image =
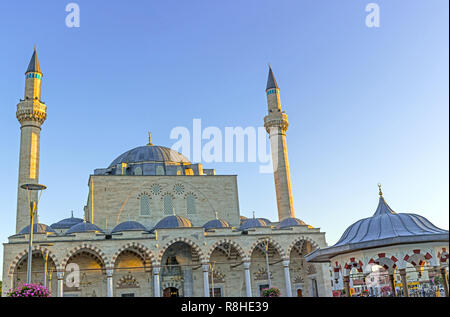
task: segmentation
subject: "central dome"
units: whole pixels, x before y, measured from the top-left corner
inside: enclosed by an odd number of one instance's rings
[[[154,162],[165,162],[182,163],[186,163],[190,164],[190,162],[185,156],[178,152],[169,148],[163,146],[149,145],[137,147],[122,154],[113,161],[109,166],[112,167],[118,164],[125,163],[129,164],[131,163]]]

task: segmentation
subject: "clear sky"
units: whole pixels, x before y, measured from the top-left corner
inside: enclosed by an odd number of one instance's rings
[[[449,228],[449,83],[448,0],[366,0],[322,0],[136,1],[78,1],[81,17],[79,28],[67,28],[65,7],[70,1],[20,1],[0,1],[0,62],[2,73],[0,80],[1,115],[0,120],[1,211],[0,240],[3,244],[15,230],[18,161],[20,134],[19,124],[15,117],[16,105],[24,93],[24,74],[36,43],[41,67],[44,74],[42,96],[48,107],[48,117],[41,132],[40,182],[49,187],[40,200],[39,222],[50,224],[67,217],[73,209],[76,216],[82,217],[88,194],[88,178],[95,168],[105,168],[121,153],[147,143],[147,131],[152,131],[153,143],[169,147],[175,142],[168,137],[172,128],[180,125],[192,129],[192,119],[201,118],[203,126],[229,127],[260,127],[267,112],[265,86],[270,61],[281,90],[281,100],[290,122],[287,139],[296,217],[326,232],[328,244],[334,244],[349,224],[374,213],[378,200],[377,182],[382,183],[385,199],[395,211],[420,213],[441,228]],[[216,168],[218,174],[238,174],[240,214],[250,217],[255,210],[257,216],[277,220],[277,214],[273,176],[259,173],[259,163],[206,163],[204,168]],[[365,7],[371,1],[380,6],[380,28],[367,28]]]

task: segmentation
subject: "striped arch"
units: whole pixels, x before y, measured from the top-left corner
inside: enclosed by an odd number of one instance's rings
[[[304,236],[300,236],[292,241],[289,245],[287,249],[287,258],[289,258],[292,251],[294,247],[298,242],[305,241],[310,242],[313,248],[313,250],[314,250],[320,247],[319,246],[313,239]]]
[[[353,257],[351,258],[350,258],[348,262],[345,263],[344,268],[344,276],[349,276],[353,268],[356,268],[358,272],[362,273],[363,271],[364,265],[362,261],[357,259]]]
[[[8,274],[10,275],[14,274],[15,268],[16,270],[17,265],[23,258],[27,256],[28,252],[28,249],[25,249],[17,255],[16,256],[10,264]],[[32,252],[37,251],[41,251],[43,255],[47,251],[50,258],[51,258],[56,267],[56,269],[58,269],[60,265],[58,259],[55,254],[51,252],[48,248],[36,245],[33,248]]]
[[[369,260],[368,264],[376,264],[383,267],[386,271],[387,270],[391,275],[397,267],[398,259],[393,255],[389,257],[390,256],[385,254],[387,253],[378,253],[378,257],[376,259],[372,258]]]
[[[442,253],[440,250],[437,255],[440,262],[443,263],[448,262],[449,257],[449,253],[447,252],[446,248],[442,248]]]
[[[187,244],[198,253],[201,262],[206,262],[204,254],[201,248],[194,242],[190,239],[183,237],[180,237],[173,239],[166,244],[165,244],[163,248],[161,248],[155,260],[155,263],[153,263],[153,266],[157,266],[160,265],[163,256],[166,250],[172,245],[177,242],[182,242]]]
[[[239,254],[243,262],[244,261],[248,261],[249,259],[246,255],[244,250],[243,249],[239,244],[232,240],[225,238],[218,241],[212,245],[207,254],[206,257],[207,262],[209,262],[211,256],[215,249],[222,244],[227,243],[235,247]]]
[[[135,242],[130,242],[120,248],[115,252],[110,261],[108,264],[108,267],[113,268],[118,257],[121,253],[127,250],[137,250],[141,252],[145,255],[146,259],[144,260],[150,260],[151,264],[155,262],[155,258],[153,254],[150,249],[143,245],[139,243]]]
[[[269,242],[277,251],[282,259],[287,259],[286,253],[280,244],[271,238],[268,238]],[[247,258],[250,259],[251,259],[254,249],[258,246],[257,245],[266,241],[266,238],[261,238],[259,239],[258,239],[251,245],[249,251],[248,249]]]
[[[406,254],[403,260],[409,263],[415,267],[416,268],[423,266],[426,262],[433,258],[433,257],[430,253],[422,254],[420,249],[415,249],[412,254]]]
[[[80,251],[87,250],[91,251],[97,255],[101,260],[106,268],[109,263],[108,259],[104,252],[97,247],[91,244],[85,243],[75,247],[69,251],[64,259],[61,263],[61,271],[65,271],[66,266],[71,257]]]

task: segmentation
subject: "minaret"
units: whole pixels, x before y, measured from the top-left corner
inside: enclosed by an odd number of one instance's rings
[[[46,106],[41,100],[41,83],[43,75],[40,68],[36,50],[34,47],[34,52],[25,74],[25,99],[20,101],[17,107],[16,116],[21,125],[21,133],[19,163],[18,187],[17,202],[16,229],[16,233],[28,225],[30,215],[26,190],[19,187],[23,184],[30,183],[38,183],[39,177],[40,130],[46,118]],[[36,201],[38,197],[31,197],[29,198]]]
[[[270,139],[276,192],[278,212],[279,221],[289,217],[295,217],[292,194],[288,157],[286,141],[286,131],[288,127],[288,116],[282,111],[280,97],[279,88],[273,74],[271,67],[269,65],[269,72],[266,90],[268,107],[268,114],[264,119],[264,125],[268,134]]]

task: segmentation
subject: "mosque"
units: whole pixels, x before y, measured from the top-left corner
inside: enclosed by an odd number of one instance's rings
[[[41,101],[41,87],[43,76],[35,49],[25,75],[25,97],[18,103],[16,115],[21,127],[17,204],[16,230],[4,245],[3,268],[3,294],[27,280],[28,243],[31,232],[33,244],[32,250],[31,281],[48,287],[53,296],[83,297],[92,296],[125,297],[220,297],[224,296],[259,297],[263,289],[275,287],[281,290],[281,296],[331,296],[331,271],[328,263],[307,263],[306,255],[317,249],[327,247],[325,233],[295,217],[287,151],[286,134],[289,120],[281,105],[280,90],[270,67],[266,90],[268,110],[263,122],[271,142],[278,215],[276,223],[262,218],[246,218],[240,215],[236,175],[217,175],[214,169],[203,168],[202,164],[190,162],[185,156],[167,147],[155,145],[149,140],[148,144],[130,150],[120,155],[107,167],[95,169],[88,182],[89,191],[83,219],[71,217],[50,225],[37,223],[30,227],[30,202],[39,200],[37,193],[23,189],[23,184],[39,184],[40,131],[47,116],[47,105]]]

